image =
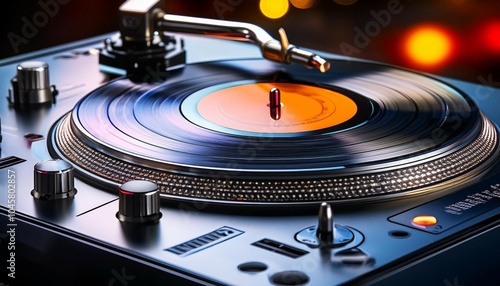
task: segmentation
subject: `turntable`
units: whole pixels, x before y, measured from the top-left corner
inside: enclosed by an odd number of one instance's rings
[[[496,281],[498,251],[494,243],[499,234],[500,194],[498,132],[499,116],[494,107],[500,100],[498,88],[486,99],[478,93],[480,86],[379,63],[306,50],[290,44],[283,29],[278,41],[258,26],[246,23],[204,19],[164,14],[161,1],[129,1],[120,6],[120,32],[4,60],[0,67],[3,78],[0,89],[10,93],[1,103],[1,137],[0,184],[7,187],[1,201],[2,282],[10,286],[35,279],[54,285],[268,285],[292,285],[393,284],[405,280],[410,285],[434,284],[467,285]],[[206,52],[211,47],[227,50],[225,54]]]

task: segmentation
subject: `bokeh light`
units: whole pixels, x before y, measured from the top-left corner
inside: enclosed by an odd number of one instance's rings
[[[490,52],[496,53],[500,53],[500,20],[494,20],[496,21],[491,21],[484,24],[483,25],[481,31],[482,29],[482,40],[486,49]]]
[[[271,19],[277,19],[283,17],[287,12],[289,7],[289,3],[288,0],[260,0],[260,11],[267,17]]]
[[[316,4],[317,0],[290,0],[290,3],[295,7],[299,9],[307,9],[312,7]]]
[[[440,27],[428,25],[420,26],[415,28],[409,32],[404,43],[404,50],[407,57],[414,65],[431,68],[441,66],[450,58],[453,51],[453,38],[449,32]]]

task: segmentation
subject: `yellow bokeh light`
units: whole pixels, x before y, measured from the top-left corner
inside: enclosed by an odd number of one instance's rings
[[[425,66],[435,66],[443,63],[450,56],[452,49],[452,41],[449,35],[444,31],[435,27],[428,26],[418,28],[410,33],[405,43],[405,51],[410,59],[416,63]]]
[[[260,0],[260,9],[263,14],[267,17],[272,19],[276,19],[280,18],[286,14],[288,10],[289,6],[289,4],[288,0]]]

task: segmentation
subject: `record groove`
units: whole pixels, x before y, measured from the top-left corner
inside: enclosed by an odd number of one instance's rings
[[[80,174],[90,177],[102,184],[112,186],[133,179],[150,179],[159,185],[163,195],[180,200],[204,199],[224,203],[238,202],[253,203],[292,203],[305,204],[322,200],[340,202],[365,199],[370,200],[440,190],[446,185],[476,176],[488,167],[497,148],[497,130],[477,109],[473,102],[451,87],[425,76],[387,66],[358,62],[332,61],[335,68],[327,74],[309,72],[295,66],[284,66],[260,60],[209,63],[188,66],[180,73],[159,84],[135,83],[125,78],[114,81],[91,93],[80,101],[74,109],[54,126],[50,142],[53,152],[73,163]],[[350,97],[359,109],[353,117],[337,125],[297,132],[257,132],[214,124],[196,112],[198,103],[215,90],[245,84],[274,82],[324,89]]]

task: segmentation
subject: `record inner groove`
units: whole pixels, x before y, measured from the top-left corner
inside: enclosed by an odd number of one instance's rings
[[[325,74],[312,73],[295,66],[285,66],[257,59],[187,65],[183,71],[158,84],[139,83],[123,78],[109,83],[86,96],[52,128],[49,144],[54,155],[67,159],[74,164],[78,174],[92,182],[114,188],[119,184],[134,179],[148,179],[158,184],[163,197],[179,200],[209,200],[217,203],[242,205],[311,204],[321,201],[338,202],[369,201],[444,190],[449,186],[475,177],[488,168],[497,155],[497,131],[494,125],[478,111],[473,102],[456,90],[429,77],[390,67],[359,62],[332,61],[335,68]],[[275,85],[291,97],[283,101],[289,119],[275,122],[265,114],[265,94]]]

